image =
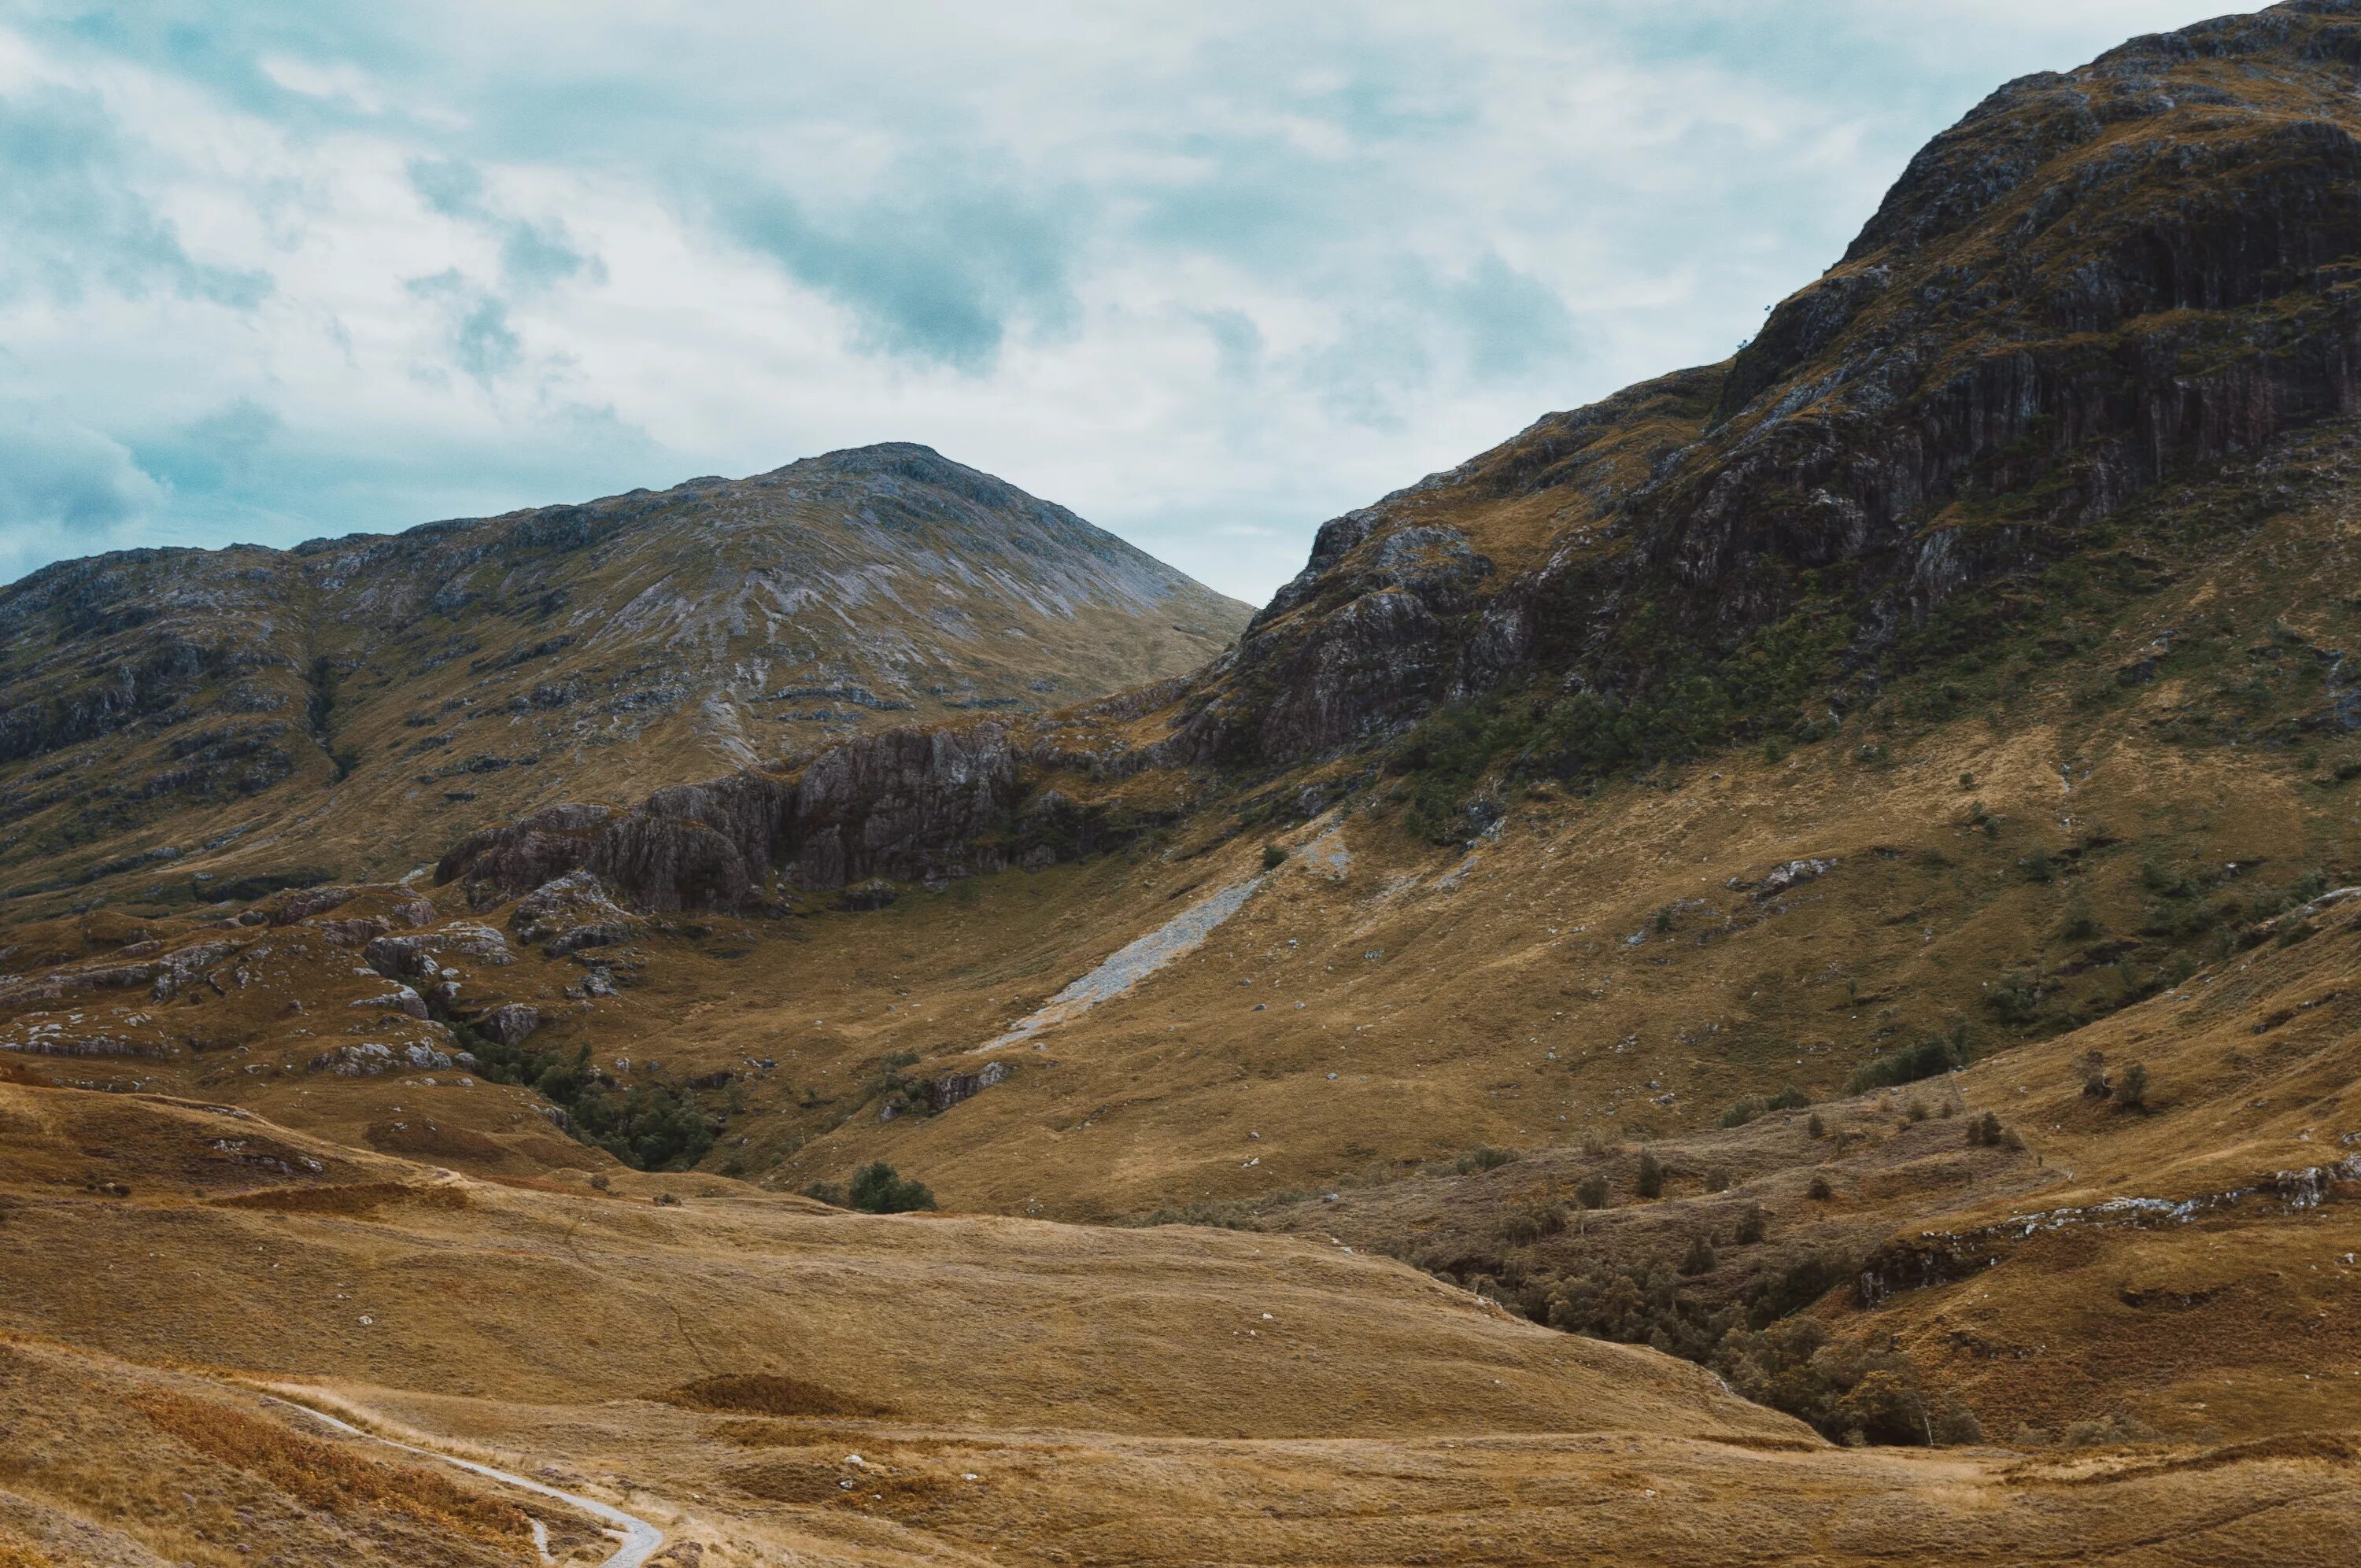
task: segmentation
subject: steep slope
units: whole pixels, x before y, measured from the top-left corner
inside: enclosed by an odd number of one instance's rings
[[[917,445],[893,444],[831,454],[746,480],[696,479],[671,490],[272,550],[137,551],[51,565],[0,591],[0,878],[22,897],[53,886],[88,896],[203,896],[207,877],[405,872],[474,826],[579,794],[624,795],[797,751],[870,728],[979,711],[1029,711],[1186,672],[1225,646],[1246,612],[1071,514]]]

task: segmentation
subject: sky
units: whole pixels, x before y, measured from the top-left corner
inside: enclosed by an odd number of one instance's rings
[[[1224,592],[1258,603],[1301,566],[1318,523],[1635,380],[1728,356],[1776,302],[1832,263],[1916,148],[2002,82],[2218,13],[2222,0],[1127,0],[1126,4],[533,0],[234,0],[80,5],[0,0],[0,582],[57,559],[132,545],[277,543],[755,472],[842,446],[915,440],[1067,506]]]

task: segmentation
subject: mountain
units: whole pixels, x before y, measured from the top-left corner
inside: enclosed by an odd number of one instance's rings
[[[630,794],[800,751],[884,725],[982,712],[1019,714],[1187,672],[1228,643],[1246,611],[1071,513],[906,443],[833,453],[745,480],[696,479],[669,490],[271,549],[141,550],[53,565],[0,591],[0,872],[16,894],[203,896],[207,879],[403,872],[473,827],[580,793]],[[216,862],[272,839],[249,872]]]
[[[2360,1197],[2361,717],[2348,655],[2361,631],[2350,528],[2361,442],[2351,259],[2361,255],[2361,5],[2312,1],[2136,40],[2079,71],[2010,83],[1916,158],[1850,251],[1740,354],[1541,421],[1493,450],[1324,525],[1304,571],[1203,666],[1044,711],[929,716],[646,789],[591,773],[423,845],[433,874],[269,889],[269,868],[305,840],[215,851],[241,896],[203,909],[133,894],[68,914],[28,901],[0,938],[0,1122],[40,1256],[202,1255],[214,1292],[118,1304],[53,1261],[4,1322],[35,1340],[21,1376],[70,1413],[192,1366],[266,1367],[388,1422],[570,1463],[619,1505],[650,1486],[713,1563],[996,1547],[1151,1561],[2341,1561],[2361,1507]],[[358,1274],[400,1303],[401,1334],[316,1343],[271,1312],[298,1293],[237,1271],[252,1247],[298,1274],[315,1316]],[[924,1181],[952,1218],[848,1212],[897,1192]],[[532,1259],[567,1282],[541,1317]],[[40,1508],[78,1507],[46,1470]]]

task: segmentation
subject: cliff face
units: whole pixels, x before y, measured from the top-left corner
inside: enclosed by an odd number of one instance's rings
[[[1773,311],[1762,334],[1729,365],[1675,376],[1535,425],[1496,451],[1326,525],[1305,573],[1259,616],[1188,720],[1196,754],[1258,765],[1286,764],[1384,733],[1439,701],[1544,674],[1571,690],[1645,693],[1675,663],[1721,659],[1818,596],[1858,665],[1951,594],[2075,551],[2088,530],[2166,474],[2237,453],[2361,403],[2361,10],[2321,0],[2136,40],[2079,71],[2011,82],[1919,153],[1840,262]]]
[[[1194,669],[1226,644],[1247,612],[1061,509],[917,445],[893,444],[829,455],[743,481],[695,480],[671,490],[275,550],[137,551],[56,565],[0,591],[0,886],[37,887],[123,874],[82,845],[131,837],[134,865],[152,851],[184,882],[213,850],[263,839],[286,813],[310,813],[295,859],[344,872],[403,870],[476,827],[570,797],[627,797],[913,721],[1023,714]]]

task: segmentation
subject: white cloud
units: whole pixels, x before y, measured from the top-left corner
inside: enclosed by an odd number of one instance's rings
[[[45,184],[17,179],[16,252],[82,284],[0,299],[0,398],[35,399],[122,456],[116,538],[282,541],[763,468],[836,445],[917,439],[1077,510],[1228,591],[1257,599],[1296,569],[1316,523],[1566,408],[1677,365],[1717,359],[1839,252],[1916,145],[2003,80],[2204,12],[2166,0],[1970,0],[1938,9],[1872,0],[1702,0],[1684,7],[1521,0],[1279,9],[1225,0],[1107,7],[716,4],[659,14],[619,0],[423,0],[391,13],[170,0],[108,32],[39,14],[0,34],[0,125],[98,126],[106,159]],[[95,547],[62,532],[9,559]],[[0,144],[2,182],[38,155]]]
[[[120,444],[50,408],[23,402],[0,405],[0,571],[15,575],[50,559],[110,548],[137,538],[139,524],[164,500],[164,491]]]

